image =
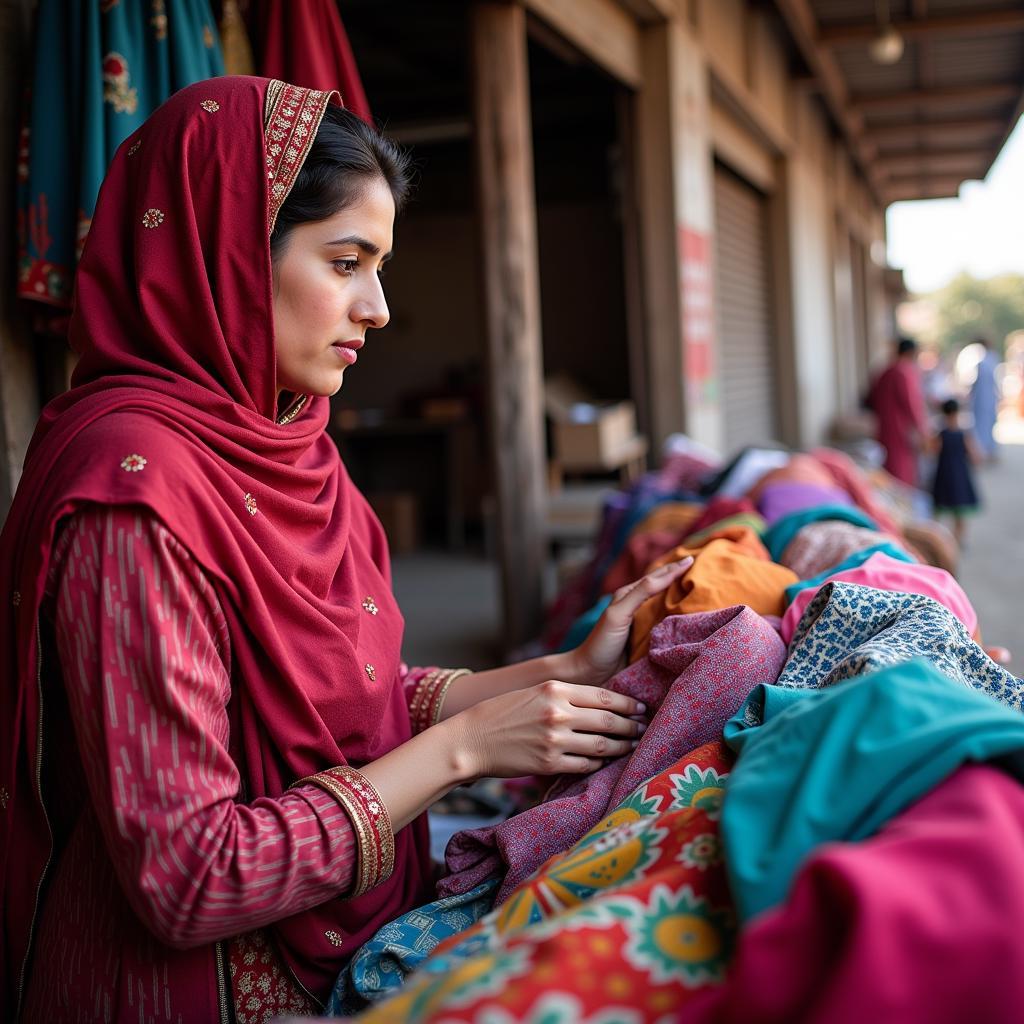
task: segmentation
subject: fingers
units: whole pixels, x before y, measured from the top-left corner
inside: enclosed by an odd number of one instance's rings
[[[602,734],[615,737],[637,738],[646,731],[646,725],[631,717],[624,717],[611,711],[592,709],[577,709],[568,727],[576,732]]]
[[[605,614],[611,617],[621,616],[631,618],[637,609],[651,597],[663,591],[682,576],[695,562],[691,555],[681,560],[669,563],[654,570],[635,582],[616,591],[612,602]]]
[[[592,758],[604,759],[615,758],[631,753],[636,747],[639,741],[634,739],[618,739],[604,735],[597,735],[589,733],[574,733],[565,741],[566,754],[574,754]]]
[[[587,774],[597,770],[604,765],[603,759],[572,755],[564,755],[558,768],[559,773],[572,774]]]
[[[629,696],[605,688],[565,683],[554,683],[553,686],[564,688],[564,693],[570,705],[576,708],[595,708],[609,711],[626,718],[632,715],[643,715],[646,711],[646,705]]]

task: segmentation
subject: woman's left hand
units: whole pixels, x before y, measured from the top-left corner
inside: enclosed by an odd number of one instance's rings
[[[626,648],[634,615],[643,603],[682,577],[693,564],[693,557],[688,557],[680,561],[670,563],[651,572],[640,579],[615,591],[612,601],[584,642],[567,656],[574,667],[568,678],[587,685],[601,686],[613,675],[626,666]]]

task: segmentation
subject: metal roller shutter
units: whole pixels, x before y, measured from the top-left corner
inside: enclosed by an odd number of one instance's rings
[[[715,165],[715,294],[718,360],[724,423],[724,438],[728,452],[744,445],[774,439],[777,434],[776,359],[770,288],[767,203],[763,195],[722,165]]]

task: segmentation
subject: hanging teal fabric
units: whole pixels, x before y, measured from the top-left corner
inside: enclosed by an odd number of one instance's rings
[[[117,147],[171,94],[191,82],[224,74],[220,43],[208,0],[97,0],[69,3],[59,0],[40,0],[36,13],[34,52],[18,155],[18,295],[62,308],[70,307],[74,272],[106,169]]]

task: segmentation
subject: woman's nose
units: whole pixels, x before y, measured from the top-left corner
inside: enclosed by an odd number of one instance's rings
[[[353,306],[350,315],[353,320],[358,323],[365,323],[368,327],[382,328],[389,322],[390,316],[389,310],[379,278],[376,278],[366,295],[362,296]]]

